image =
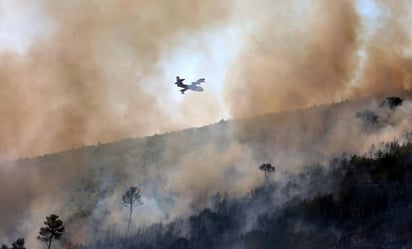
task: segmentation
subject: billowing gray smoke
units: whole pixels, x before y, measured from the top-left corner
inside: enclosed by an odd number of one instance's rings
[[[240,53],[227,74],[224,87],[225,99],[232,117],[243,117],[339,101],[377,93],[386,96],[410,87],[410,31],[404,24],[409,17],[407,1],[373,1],[382,13],[375,30],[369,32],[358,13],[355,1],[255,1],[195,1],[181,0],[171,3],[164,1],[72,1],[65,3],[44,0],[40,4],[54,24],[54,30],[46,37],[35,42],[24,55],[1,51],[0,88],[2,120],[0,124],[0,152],[2,157],[31,156],[91,144],[179,128],[183,121],[166,112],[163,99],[171,100],[168,91],[148,92],[146,81],[155,89],[163,89],[157,81],[163,73],[157,64],[165,51],[172,49],[191,34],[233,24],[239,35]],[[33,160],[1,163],[0,173],[0,237],[11,240],[24,235],[30,248],[38,247],[35,237],[44,218],[52,212],[58,213],[69,225],[67,229],[70,239],[89,239],[80,236],[95,234],[93,223],[98,219],[100,228],[121,227],[124,222],[125,212],[117,201],[128,186],[137,185],[142,188],[144,204],[135,216],[136,224],[142,225],[161,220],[166,221],[189,213],[204,205],[205,196],[219,192],[241,195],[263,181],[262,174],[256,169],[262,162],[272,162],[279,171],[293,171],[343,153],[365,153],[373,143],[391,140],[410,130],[412,105],[408,100],[394,110],[379,109],[380,97],[330,107],[320,106],[313,109],[259,117],[252,121],[240,120],[211,127],[133,141],[85,149]],[[205,115],[214,116],[213,96],[189,97],[190,101],[176,105],[176,109],[203,108]],[[371,132],[365,132],[355,114],[369,109],[387,120]],[[74,200],[88,200],[81,211]],[[142,82],[135,82],[136,73],[145,76]]]

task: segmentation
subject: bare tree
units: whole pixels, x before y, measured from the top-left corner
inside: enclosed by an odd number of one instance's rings
[[[269,180],[269,175],[274,172],[275,172],[275,167],[273,166],[269,163],[265,163],[263,164],[258,168],[263,171],[265,176],[265,182],[268,182]]]
[[[55,240],[59,240],[62,235],[64,231],[63,221],[61,221],[57,215],[53,214],[52,214],[48,217],[46,217],[46,221],[43,223],[47,226],[45,227],[41,227],[39,233],[40,235],[36,238],[39,240],[46,243],[48,249],[50,249],[52,241]]]
[[[122,203],[124,206],[129,208],[129,216],[128,221],[127,232],[129,232],[131,222],[131,218],[133,211],[133,207],[142,205],[140,190],[138,187],[130,187],[122,197]]]

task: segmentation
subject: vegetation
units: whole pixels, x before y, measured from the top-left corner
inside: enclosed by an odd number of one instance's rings
[[[12,242],[12,246],[11,248],[3,244],[0,248],[3,249],[27,249],[24,246],[25,242],[24,238],[21,238],[17,239],[13,244]]]
[[[152,170],[163,170],[164,165],[178,165],[180,157],[188,155],[186,162],[200,157],[194,152],[201,151],[210,145],[214,160],[219,162],[233,142],[228,136],[229,123],[219,123],[220,129],[205,127],[194,130],[144,138],[82,149],[22,162],[28,165],[32,163],[42,165],[48,170],[56,170],[56,159],[68,168],[74,163],[81,165],[82,170],[93,172],[69,182],[64,191],[68,192],[66,201],[72,204],[68,207],[73,213],[65,222],[66,227],[76,231],[79,219],[87,220],[81,228],[87,230],[85,223],[92,226],[90,236],[74,242],[62,241],[65,249],[152,248],[180,249],[191,248],[359,248],[412,248],[412,212],[412,169],[411,165],[412,151],[412,138],[410,134],[401,141],[410,141],[403,144],[395,142],[375,145],[367,155],[343,155],[328,162],[322,157],[322,165],[315,164],[324,146],[325,137],[335,139],[332,127],[333,122],[342,122],[334,111],[323,111],[327,108],[318,107],[324,114],[316,116],[319,123],[301,122],[307,114],[299,111],[288,114],[295,123],[289,124],[279,115],[259,117],[259,125],[252,124],[246,133],[235,134],[241,147],[244,143],[252,150],[251,157],[261,161],[274,160],[271,156],[278,141],[288,140],[286,151],[300,151],[303,147],[312,157],[302,157],[302,160],[311,159],[302,170],[294,174],[280,171],[280,180],[268,181],[276,169],[269,163],[262,164],[259,168],[264,174],[265,182],[240,197],[234,198],[227,194],[207,195],[198,197],[208,206],[192,208],[192,212],[167,223],[159,223],[133,230],[131,226],[134,207],[142,205],[140,191],[137,187],[130,187],[121,198],[122,204],[128,208],[127,233],[118,232],[124,230],[111,223],[109,227],[104,224],[105,215],[111,214],[111,205],[101,207],[117,189],[116,183],[125,178],[131,167],[138,169],[138,175],[150,175],[143,183],[145,187],[159,183],[157,174],[150,176]],[[400,101],[380,109],[360,112],[352,116],[370,136],[389,125],[393,125],[389,115]],[[53,240],[58,240],[65,229],[62,222],[60,236],[48,236],[48,223],[41,229],[39,239],[50,248]],[[225,178],[229,181],[237,176],[236,165],[227,159]],[[306,143],[298,144],[287,137],[302,130]],[[289,131],[282,133],[272,123],[278,118]],[[14,248],[24,248],[24,243],[13,243]],[[100,208],[99,217],[93,217]],[[184,146],[180,146],[180,141],[185,141]],[[5,245],[0,249],[10,249]],[[328,136],[321,136],[325,131]],[[228,194],[233,189],[227,188]]]
[[[46,221],[43,223],[47,226],[41,227],[39,233],[40,235],[36,238],[39,240],[45,243],[46,243],[47,248],[50,249],[51,245],[54,240],[59,240],[61,237],[65,229],[62,222],[57,215],[53,214],[49,215],[51,216],[46,217]]]
[[[268,182],[269,180],[269,175],[274,172],[275,172],[275,167],[273,166],[269,163],[265,163],[263,164],[258,168],[263,171],[265,176],[265,181]]]
[[[133,207],[136,206],[142,205],[140,190],[138,187],[130,187],[122,197],[122,204],[125,206],[129,208],[129,214],[128,221],[127,232],[129,232],[130,231],[131,219],[133,211]]]
[[[12,245],[12,249],[25,249],[24,245],[25,243],[24,238],[20,238],[16,240]]]
[[[412,153],[412,144],[400,145],[394,142],[378,148],[371,156],[344,156],[332,160],[327,168],[316,166],[296,175],[285,176],[289,180],[287,184],[282,186],[275,182],[258,187],[242,198],[232,199],[218,194],[212,198],[213,205],[185,219],[179,219],[168,224],[157,224],[140,230],[127,236],[113,236],[110,240],[90,245],[90,248],[103,249],[116,247],[121,248],[166,248],[170,249],[193,248],[322,248],[411,248],[412,230],[412,215],[410,208],[412,201],[412,168],[409,163]],[[280,194],[290,196],[286,202],[280,204],[278,198]]]
[[[230,198],[226,195],[217,194],[210,198],[211,206],[185,218],[179,218],[167,224],[160,223],[140,229],[132,233],[120,234],[115,227],[98,240],[87,245],[71,244],[70,249],[81,249],[138,248],[147,249],[158,248],[177,249],[194,248],[198,249],[225,248],[357,248],[411,248],[412,234],[412,213],[409,209],[412,205],[412,143],[401,145],[396,142],[375,146],[373,151],[367,156],[343,156],[330,161],[328,167],[313,166],[295,175],[282,175],[288,182],[283,185],[275,181],[264,184],[251,191],[245,196],[238,198]],[[63,223],[53,213],[45,222],[46,227],[41,228],[39,238],[50,248],[52,240],[60,238],[64,230]],[[122,200],[126,205],[141,205],[140,190],[136,187],[131,187],[125,194]],[[24,248],[24,240],[20,239],[11,248]],[[4,245],[1,249],[10,249]],[[278,196],[285,196],[284,201]]]

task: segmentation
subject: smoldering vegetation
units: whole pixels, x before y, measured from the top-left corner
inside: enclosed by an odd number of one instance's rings
[[[405,90],[411,88],[410,5],[406,0],[393,1],[379,0],[372,1],[377,11],[376,17],[365,21],[354,1],[255,1],[176,1],[171,4],[164,1],[73,1],[62,3],[46,0],[39,2],[42,17],[47,17],[52,25],[42,38],[34,41],[24,54],[1,50],[0,89],[1,98],[0,147],[1,158],[12,158],[80,147],[70,151],[15,161],[1,162],[0,173],[0,236],[8,245],[16,238],[24,237],[30,249],[37,247],[36,233],[45,216],[51,213],[59,213],[67,226],[65,241],[99,247],[118,243],[125,247],[129,244],[143,243],[135,237],[116,236],[124,232],[127,214],[119,201],[125,190],[132,186],[141,187],[143,204],[132,219],[138,234],[149,247],[155,239],[148,239],[151,230],[156,231],[181,220],[183,225],[172,233],[177,239],[172,246],[184,248],[194,246],[192,238],[198,238],[199,247],[219,247],[222,240],[216,235],[216,241],[190,235],[207,233],[207,229],[190,224],[191,216],[195,225],[210,222],[199,217],[218,214],[220,205],[240,206],[239,215],[250,205],[246,218],[228,238],[238,238],[240,245],[229,244],[234,247],[257,247],[256,238],[270,245],[278,231],[271,230],[265,220],[276,222],[291,206],[292,212],[303,202],[325,195],[331,206],[345,204],[338,180],[347,178],[332,177],[332,158],[340,158],[341,153],[368,155],[372,145],[395,140],[403,144],[409,140],[403,135],[411,130],[411,103]],[[240,118],[195,129],[86,147],[79,146],[177,129],[187,124],[185,118],[175,118],[166,107],[173,106],[177,117],[200,112],[202,117],[213,117],[222,110],[214,107],[215,95],[192,98],[178,104],[170,97],[170,86],[159,83],[166,81],[159,63],[166,53],[178,47],[185,39],[224,27],[233,28],[237,34],[240,51],[226,75],[223,89],[231,117]],[[258,170],[259,164],[271,162],[277,169],[272,186],[260,186],[266,177]],[[299,171],[308,176],[312,166],[325,176],[320,189],[298,177]],[[324,227],[349,236],[350,232],[329,220]],[[390,101],[382,103],[383,97],[402,94],[402,104]],[[298,184],[294,194],[281,194],[288,184]],[[305,231],[313,226],[305,220],[293,231]],[[348,172],[350,167],[339,159],[338,168]],[[164,224],[159,229],[151,225],[160,221]],[[340,243],[351,243],[336,234]],[[223,196],[212,200],[218,191]],[[339,104],[318,105],[343,101]],[[371,98],[357,98],[373,94]]]
[[[205,212],[219,220],[222,214],[216,214],[216,206],[224,202],[233,217],[237,231],[225,227],[229,221],[222,221],[218,229],[228,229],[233,236],[230,243],[242,240],[250,232],[259,228],[264,215],[271,217],[291,203],[296,204],[323,194],[333,193],[334,199],[339,192],[341,176],[333,176],[336,167],[344,172],[348,166],[338,166],[331,161],[334,157],[339,162],[350,157],[340,155],[369,155],[382,142],[398,141],[402,144],[409,142],[409,137],[404,135],[410,130],[412,106],[408,98],[394,108],[382,104],[385,99],[371,97],[336,104],[319,106],[308,109],[282,113],[267,114],[250,119],[222,120],[213,125],[160,135],[86,147],[56,154],[16,161],[2,162],[1,191],[2,208],[0,213],[2,222],[0,233],[3,239],[24,237],[31,248],[39,245],[35,238],[43,218],[51,212],[59,214],[65,222],[66,229],[63,243],[81,243],[93,247],[109,247],[118,241],[124,246],[150,245],[155,240],[162,241],[162,233],[170,229],[172,238],[165,239],[169,245],[175,238],[184,243],[182,239],[189,240],[193,233],[204,234],[203,225],[212,222],[199,217]],[[121,197],[130,186],[138,186],[141,190],[143,205],[138,207],[133,215],[132,230],[137,231],[135,237],[124,236],[127,222],[127,211],[121,204]],[[365,110],[377,113],[378,126],[366,127],[357,114]],[[267,161],[276,166],[276,173],[271,175],[271,186],[263,186],[265,176],[258,167]],[[207,242],[207,238],[202,246],[217,247],[220,242]],[[306,225],[302,224],[302,229],[306,229]]]
[[[132,235],[121,235],[112,230],[107,232],[106,236],[89,245],[73,245],[73,248],[166,248],[173,249],[196,248],[309,248],[411,248],[412,235],[411,230],[412,218],[410,207],[412,200],[412,168],[410,164],[412,149],[412,139],[402,145],[396,142],[383,143],[366,155],[355,155],[338,157],[328,162],[327,166],[313,165],[296,174],[282,174],[279,179],[256,187],[241,198],[231,198],[226,195],[218,193],[210,197],[210,206],[186,218],[177,219],[167,224],[159,223],[138,230]]]

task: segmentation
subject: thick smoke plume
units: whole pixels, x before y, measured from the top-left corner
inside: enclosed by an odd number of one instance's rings
[[[224,23],[229,11],[229,2],[180,0],[171,2],[163,1],[72,1],[68,2],[42,1],[41,4],[53,27],[42,39],[35,40],[24,54],[3,51],[0,55],[0,95],[1,99],[0,112],[3,118],[0,122],[0,155],[4,158],[29,156],[60,151],[66,149],[99,142],[107,142],[126,137],[143,135],[180,127],[182,123],[169,116],[160,104],[159,99],[168,99],[172,87],[162,88],[162,73],[158,66],[162,53],[178,45],[191,32],[205,30]],[[207,106],[207,99],[206,103],[199,101],[199,105]],[[154,93],[147,89],[161,89]]]
[[[369,37],[365,38],[363,45],[366,56],[364,64],[360,68],[359,86],[354,93],[364,92],[362,93],[381,92],[396,92],[403,89],[411,90],[412,84],[412,59],[411,46],[412,38],[409,25],[411,18],[411,7],[409,1],[401,1],[397,2],[380,0],[376,3],[381,9],[382,13],[377,30]]]
[[[179,122],[166,112],[159,99],[169,99],[169,90],[153,93],[153,89],[163,89],[157,81],[162,73],[157,64],[164,52],[176,46],[190,34],[230,24],[239,27],[241,52],[226,77],[225,96],[233,117],[243,117],[269,112],[289,110],[382,92],[386,95],[410,87],[410,35],[403,21],[409,18],[407,2],[401,8],[387,1],[376,1],[377,6],[386,12],[371,35],[366,32],[354,1],[253,1],[241,1],[234,3],[226,1],[104,1],[41,2],[55,27],[46,37],[35,42],[24,55],[2,52],[0,74],[2,104],[0,109],[3,119],[0,123],[0,152],[2,157],[27,156],[126,137],[157,132],[181,126]],[[130,185],[139,185],[142,189],[145,211],[135,219],[139,225],[160,221],[167,221],[195,210],[204,197],[218,192],[242,195],[263,181],[263,177],[256,167],[263,162],[273,162],[279,171],[290,171],[321,161],[323,156],[338,155],[343,152],[364,153],[375,142],[388,141],[410,130],[410,101],[389,114],[378,108],[380,101],[367,100],[329,109],[318,107],[306,112],[292,112],[281,115],[256,118],[257,122],[238,121],[224,131],[220,126],[211,131],[176,134],[161,138],[154,136],[137,145],[127,141],[112,147],[108,145],[77,152],[2,165],[0,177],[0,218],[5,228],[0,231],[0,237],[25,236],[34,249],[38,226],[49,212],[58,212],[72,228],[68,227],[69,238],[75,240],[77,234],[94,234],[94,222],[99,219],[102,228],[122,225],[124,216],[116,201]],[[85,194],[85,199],[91,200],[89,189],[73,190],[76,185],[82,186],[87,182],[99,199],[84,221],[73,221],[77,215],[63,203],[74,203],[66,193]],[[389,120],[372,135],[364,133],[354,114],[368,108]],[[183,107],[184,113],[202,103],[206,114],[212,99],[200,101],[194,97]],[[134,80],[136,75],[143,75],[140,83]]]
[[[359,13],[358,1],[343,0],[341,1],[278,1],[274,3],[267,1],[256,1],[245,10],[242,20],[246,19],[244,26],[248,27],[244,39],[246,43],[230,73],[227,77],[226,96],[230,105],[232,116],[241,117],[277,111],[290,110],[325,103],[335,102],[376,93],[392,94],[401,90],[409,89],[411,76],[410,29],[407,24],[410,19],[410,7],[407,0],[394,3],[390,1],[371,1],[376,5],[376,9],[369,9],[368,12],[380,10],[373,24]],[[260,13],[258,18],[252,20],[253,13]],[[371,26],[375,30],[366,30]]]
[[[232,117],[242,117],[276,111],[282,111],[338,101],[379,92],[394,92],[410,88],[411,70],[410,34],[408,25],[410,18],[408,1],[372,1],[378,11],[374,25],[366,24],[368,20],[361,16],[356,0],[328,1],[269,1],[263,0],[251,2],[246,1],[230,2],[181,0],[172,4],[162,1],[73,1],[64,4],[51,1],[38,2],[44,14],[53,25],[44,25],[49,28],[41,39],[35,39],[24,54],[1,51],[0,92],[2,102],[0,112],[5,118],[0,123],[0,158],[32,156],[100,142],[107,142],[127,137],[145,135],[183,127],[183,116],[197,116],[193,111],[188,111],[188,106],[202,106],[201,113],[213,117],[220,115],[211,95],[203,98],[189,98],[182,103],[174,103],[170,96],[171,87],[163,87],[163,73],[158,64],[165,52],[171,50],[193,35],[228,26],[235,27],[238,32],[240,52],[235,62],[227,73],[224,88],[227,103]],[[170,104],[176,108],[164,107],[164,102]]]
[[[302,1],[280,1],[269,8],[267,1],[259,1],[253,12],[265,12],[264,16],[252,24],[254,28],[246,38],[249,42],[245,46],[231,75],[227,79],[228,83],[227,98],[232,99],[239,99],[243,100],[231,104],[233,115],[239,117],[276,111],[289,110],[316,104],[335,101],[346,89],[351,78],[351,74],[357,67],[355,58],[357,49],[357,40],[359,24],[359,19],[352,1],[318,1],[308,6],[301,6]]]

